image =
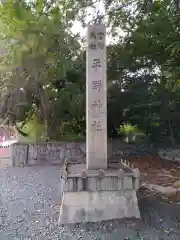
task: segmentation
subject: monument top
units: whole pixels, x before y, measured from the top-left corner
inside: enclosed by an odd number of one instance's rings
[[[100,40],[104,40],[106,33],[106,29],[105,24],[99,23],[95,23],[93,24],[89,24],[87,27],[87,42],[90,36],[91,37],[95,37],[93,38],[97,37],[98,38],[99,36]],[[89,35],[93,30],[94,34],[93,36]],[[96,33],[97,35],[97,36],[95,35]]]

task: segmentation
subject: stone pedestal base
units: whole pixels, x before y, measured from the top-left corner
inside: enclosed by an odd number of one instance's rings
[[[135,190],[128,190],[126,191],[113,191],[91,192],[66,192],[64,195],[63,203],[61,207],[60,212],[59,224],[75,223],[90,222],[95,222],[105,220],[119,219],[126,218],[130,218],[134,217],[136,218],[140,218],[140,214],[139,212],[136,194]]]
[[[93,170],[86,170],[83,165],[79,164],[69,166],[65,172],[66,180],[60,211],[59,224],[77,223],[88,222],[95,222],[105,220],[119,219],[126,218],[140,218],[140,216],[136,194],[136,190],[139,186],[139,172],[131,170],[132,171],[126,171],[122,169],[107,169],[106,171],[100,170],[101,171]]]

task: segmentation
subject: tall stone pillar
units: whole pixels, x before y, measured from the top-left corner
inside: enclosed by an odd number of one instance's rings
[[[87,154],[86,164],[70,163],[66,160],[61,173],[61,189],[63,189],[60,210],[59,224],[90,222],[97,222],[99,221],[133,217],[138,218],[140,217],[137,201],[136,190],[139,186],[139,171],[135,171],[119,158],[117,162],[109,164],[107,169],[107,94],[106,71],[106,61],[105,26],[102,24],[93,24],[92,26],[88,26],[87,37],[86,81],[86,128],[87,132],[86,139],[86,156]]]
[[[86,157],[87,155],[86,164],[86,169],[107,169],[107,91],[106,68],[106,29],[104,24],[93,24],[92,26],[88,26],[87,31],[87,41],[86,64]]]

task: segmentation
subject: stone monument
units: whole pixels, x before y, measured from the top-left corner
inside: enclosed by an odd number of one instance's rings
[[[63,169],[61,172],[61,186],[63,193],[60,210],[59,224],[90,222],[94,222],[98,221],[133,217],[140,218],[136,194],[136,191],[139,187],[139,169],[131,169],[127,163],[120,158],[114,163],[111,161],[108,165],[107,152],[107,94],[106,71],[106,30],[104,24],[93,24],[92,26],[88,26],[87,35],[87,48],[86,71],[86,164],[71,164],[66,161]]]
[[[106,62],[106,32],[105,25],[101,24],[96,24],[92,26],[88,26],[87,32],[86,71],[86,132],[87,136],[86,143],[86,147],[87,161],[86,163],[87,169],[107,169],[107,97]]]

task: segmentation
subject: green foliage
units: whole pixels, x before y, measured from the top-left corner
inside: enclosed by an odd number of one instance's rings
[[[8,0],[6,4],[0,5],[0,37],[2,41],[2,48],[7,53],[0,56],[0,82],[1,86],[0,101],[0,119],[15,124],[21,122],[20,130],[28,133],[30,137],[37,139],[39,136],[50,141],[75,136],[85,136],[85,63],[86,59],[84,49],[80,46],[83,41],[78,35],[72,34],[71,28],[76,19],[80,20],[84,24],[88,6],[94,7],[94,1],[46,1],[38,0],[34,2]],[[110,34],[116,38],[116,44],[107,46],[108,78],[108,130],[109,136],[117,136],[117,129],[125,122],[130,122],[128,126],[121,127],[120,131],[127,135],[133,132],[137,136],[145,137],[142,133],[156,141],[160,137],[168,137],[173,144],[179,137],[177,129],[180,129],[180,68],[179,41],[180,37],[179,24],[179,5],[170,0],[159,1],[129,0],[119,2],[114,1],[106,1],[106,14],[107,24],[111,29]],[[120,36],[120,26],[124,33],[124,37]]]
[[[20,135],[20,141],[22,142],[26,141],[27,142],[32,141],[36,141],[43,140],[43,128],[39,123],[35,115],[33,115],[29,121],[23,126],[22,130],[27,133],[28,136],[26,137],[24,137]]]
[[[32,111],[36,116],[40,125],[44,125],[44,138],[58,138],[58,131],[52,131],[55,127],[59,128],[60,120],[56,118],[63,113],[57,111],[57,105],[60,105],[63,101],[59,94],[65,99],[68,99],[68,94],[72,97],[75,93],[69,91],[75,91],[73,87],[66,89],[60,93],[53,86],[53,82],[66,77],[66,73],[72,67],[73,63],[72,59],[77,57],[80,46],[77,40],[77,37],[70,33],[69,29],[72,21],[75,17],[74,13],[78,11],[78,8],[74,9],[72,4],[67,5],[66,12],[55,2],[50,7],[46,1],[37,1],[35,5],[31,2],[20,1],[15,1],[9,0],[7,4],[0,5],[0,19],[4,28],[4,32],[0,35],[10,43],[8,45],[9,49],[5,57],[2,58],[1,66],[4,65],[2,74],[6,77],[6,82],[4,77],[1,82],[5,93],[1,93],[2,105],[1,117],[6,118],[14,123],[18,120],[28,122],[27,116],[31,117]],[[24,105],[28,106],[26,114],[18,114],[23,108],[18,106],[22,104],[22,99]],[[21,96],[17,93],[17,89],[23,89]],[[68,12],[69,17],[64,18]],[[7,76],[10,68],[11,74]],[[11,116],[9,113],[11,110]]]
[[[120,135],[123,136],[124,140],[130,143],[138,143],[145,140],[145,134],[136,126],[134,126],[130,124],[125,124],[120,126]]]
[[[130,124],[124,124],[126,125],[121,125],[120,128],[120,133],[123,135],[127,135],[131,133],[140,133],[141,132],[138,128],[137,126],[134,126]]]
[[[109,70],[109,77],[116,79],[118,83],[124,91],[121,94],[123,99],[117,103],[118,107],[123,109],[121,116],[122,121],[129,121],[132,125],[136,125],[148,135],[150,134],[153,139],[167,135],[173,144],[175,140],[177,129],[180,127],[179,122],[180,111],[179,98],[179,88],[180,70],[179,66],[180,56],[178,53],[178,44],[180,36],[179,25],[179,6],[172,1],[168,0],[162,1],[141,1],[137,0],[133,1],[128,0],[119,4],[115,4],[115,1],[110,1],[107,7],[109,14],[109,21],[116,32],[120,25],[126,34],[123,40],[119,40],[117,45],[112,47],[111,52],[112,60],[107,61],[110,63]]]

